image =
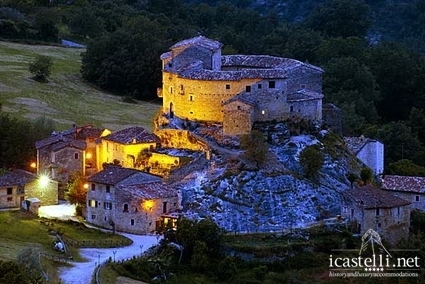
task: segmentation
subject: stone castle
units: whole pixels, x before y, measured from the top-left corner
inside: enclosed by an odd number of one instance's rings
[[[322,118],[322,78],[323,70],[318,67],[292,59],[261,55],[221,55],[222,46],[220,42],[200,36],[177,42],[172,46],[170,51],[161,55],[163,80],[162,88],[158,89],[158,96],[163,98],[163,112],[171,118],[175,116],[192,121],[222,123],[224,135],[238,135],[250,133],[253,124],[258,121],[281,121],[289,119],[303,119],[320,122]]]

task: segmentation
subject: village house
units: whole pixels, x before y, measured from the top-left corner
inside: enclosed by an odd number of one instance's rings
[[[73,173],[79,172],[83,174],[91,174],[101,169],[96,167],[96,147],[95,140],[110,133],[108,129],[94,128],[88,125],[80,127],[75,126],[71,129],[63,132],[54,133],[49,137],[35,143],[37,151],[37,174],[45,174],[65,185]]]
[[[372,170],[375,176],[382,174],[384,169],[384,145],[380,141],[373,139],[367,138],[363,136],[358,137],[344,137],[347,149],[353,153],[356,157],[368,167]]]
[[[164,223],[170,220],[170,215],[179,209],[179,200],[177,191],[169,186],[164,184],[159,177],[133,169],[116,166],[111,165],[88,179],[89,183],[89,188],[87,194],[87,213],[86,218],[88,222],[101,227],[113,229],[124,232],[139,234],[151,233],[161,228]]]
[[[342,195],[343,197],[341,216],[349,221],[355,227],[355,231],[360,234],[364,234],[367,230],[372,229],[379,233],[381,237],[394,244],[403,238],[407,238],[409,234],[410,220],[410,202],[399,197],[394,196],[390,193],[376,188],[371,185],[367,185],[361,187],[344,191]]]
[[[24,201],[28,199],[35,198],[39,200],[42,205],[53,205],[58,204],[58,182],[51,180],[45,176],[37,176],[36,174],[22,170],[15,170],[0,176],[0,208],[18,208],[22,207]]]
[[[381,190],[382,189],[392,193],[394,195],[404,199],[411,202],[411,208],[423,211],[425,211],[425,177],[406,176],[390,175],[384,175],[382,178]]]
[[[161,55],[163,80],[162,88],[158,89],[158,96],[163,98],[163,112],[172,119],[174,116],[191,121],[220,123],[223,127],[223,135],[237,135],[250,133],[253,124],[257,121],[282,121],[288,119],[302,119],[321,122],[322,118],[322,69],[318,67],[292,59],[276,57],[265,55],[221,55],[222,43],[202,36],[198,36],[175,43],[170,51]]]

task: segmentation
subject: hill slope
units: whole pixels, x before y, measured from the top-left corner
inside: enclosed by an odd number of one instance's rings
[[[159,104],[144,102],[132,104],[122,102],[120,97],[105,93],[83,82],[79,73],[81,62],[80,54],[83,50],[49,46],[34,46],[0,41],[0,102],[2,106],[2,111],[6,112],[15,117],[22,117],[30,119],[35,119],[41,116],[53,119],[56,123],[58,130],[69,129],[74,123],[78,125],[91,124],[98,126],[102,126],[112,130],[118,130],[133,125],[140,125],[151,131],[152,118],[159,108]],[[52,74],[48,83],[42,84],[31,79],[31,75],[28,71],[28,64],[33,61],[37,54],[47,55],[53,59]]]

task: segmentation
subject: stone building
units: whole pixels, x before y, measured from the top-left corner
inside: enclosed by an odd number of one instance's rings
[[[159,177],[133,169],[119,167],[117,166],[107,166],[106,168],[88,179],[90,184],[87,195],[87,221],[98,226],[124,232],[139,234],[151,233],[159,229],[165,220],[168,220],[171,213],[179,209],[179,201],[178,194],[176,190],[162,183]]]
[[[347,219],[356,226],[357,232],[362,235],[371,228],[379,233],[381,237],[394,244],[403,238],[407,238],[409,234],[410,220],[410,202],[401,198],[394,196],[390,193],[376,188],[370,185],[368,185],[358,188],[350,189],[343,192],[343,200],[341,216]]]
[[[384,175],[382,179],[381,189],[388,191],[394,195],[404,199],[411,202],[411,208],[423,211],[425,211],[425,177],[406,176],[390,175]]]
[[[58,204],[58,182],[49,179],[45,176],[41,177],[33,173],[22,170],[15,170],[0,176],[0,208],[19,208],[22,206],[22,202],[27,199],[36,198],[41,202],[41,205],[53,205]]]
[[[383,173],[384,167],[384,145],[380,141],[373,139],[367,138],[363,136],[358,137],[343,137],[347,147],[356,157],[373,171],[374,175],[379,175]]]
[[[197,36],[177,43],[171,47],[171,51],[161,55],[162,64],[163,82],[162,88],[158,90],[158,95],[163,98],[163,112],[172,117],[177,117],[194,121],[222,123],[224,135],[236,135],[250,133],[253,122],[260,121],[280,121],[292,118],[301,118],[320,122],[322,118],[322,69],[318,67],[292,59],[261,55],[221,55],[221,43],[202,36]]]
[[[141,151],[152,151],[160,146],[160,140],[156,135],[149,132],[142,127],[136,126],[127,128],[110,134],[99,139],[96,150],[98,158],[97,161],[97,167],[102,168],[103,163],[118,164],[124,167],[135,168],[136,166],[137,159]]]
[[[37,173],[46,175],[64,184],[68,182],[70,175],[76,172],[80,172],[83,174],[91,174],[101,169],[96,167],[96,147],[95,140],[111,132],[107,129],[93,128],[89,125],[86,126],[76,127],[76,126],[69,130],[57,133],[53,133],[50,137],[36,142],[35,144],[37,151]]]

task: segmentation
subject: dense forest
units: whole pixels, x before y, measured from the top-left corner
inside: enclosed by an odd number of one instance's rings
[[[425,175],[425,0],[363,0],[305,0],[269,1],[239,0],[224,1],[176,0],[0,0],[0,39],[16,41],[57,44],[64,38],[87,44],[87,49],[82,55],[81,74],[85,80],[118,95],[147,100],[156,97],[156,88],[161,85],[161,67],[159,56],[177,41],[200,34],[221,41],[224,45],[223,54],[264,54],[293,58],[320,66],[325,70],[323,85],[325,101],[333,103],[343,110],[344,136],[363,135],[381,140],[385,145],[386,169],[388,173]]]

